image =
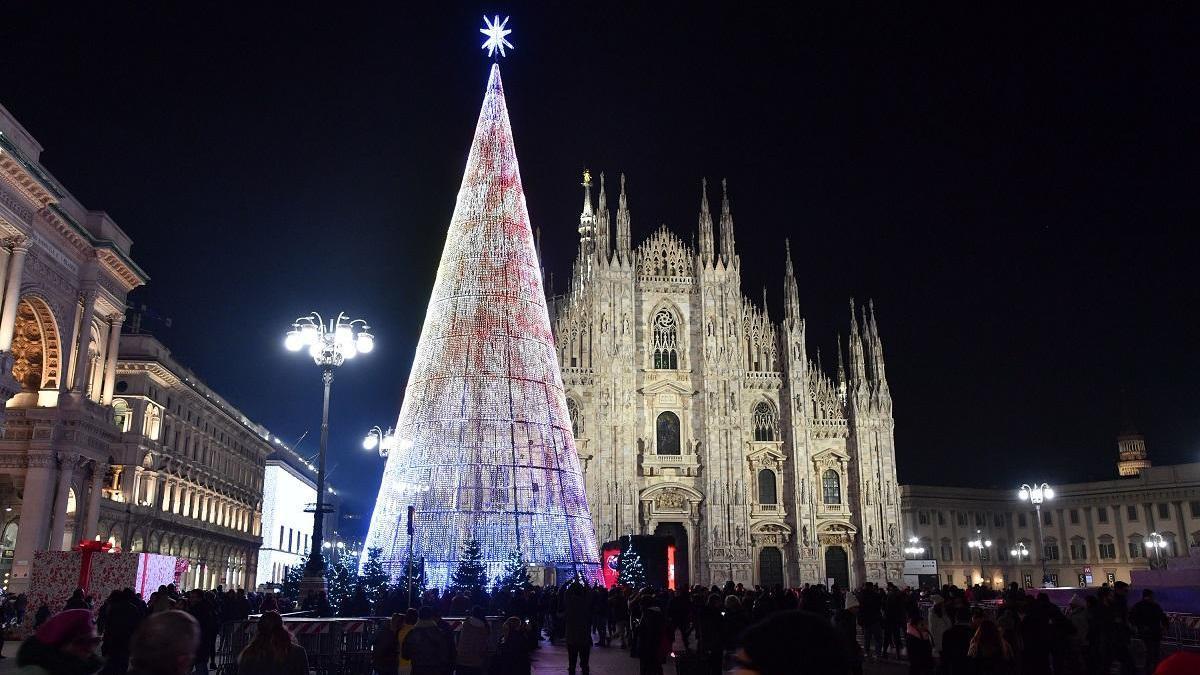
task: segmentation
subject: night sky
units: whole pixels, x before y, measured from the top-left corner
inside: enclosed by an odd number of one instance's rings
[[[0,100],[46,148],[41,161],[89,208],[107,210],[134,240],[133,256],[153,279],[133,297],[174,321],[153,331],[209,385],[286,441],[310,432],[299,451],[315,453],[320,421],[320,375],[308,357],[284,352],[281,339],[294,318],[311,310],[366,317],[378,333],[377,350],[336,371],[331,422],[331,481],[368,515],[383,462],[359,445],[366,428],[395,421],[490,63],[479,47],[482,12],[510,14],[516,51],[501,64],[531,219],[542,231],[545,263],[563,291],[575,249],[582,169],[627,174],[635,241],[665,222],[689,241],[696,227],[700,177],[729,178],[747,295],[758,300],[766,284],[773,318],[782,314],[783,237],[791,238],[810,343],[832,369],[835,335],[846,330],[848,297],[875,298],[894,400],[900,482],[996,485],[1113,477],[1123,390],[1156,464],[1200,460],[1196,254],[1198,152],[1196,19],[1182,3],[1160,3],[1157,13],[1099,16],[1095,7],[1057,16],[1006,5],[995,15],[828,3],[795,15],[742,3],[645,8],[605,2],[463,7],[427,15],[398,3],[321,5],[319,12],[216,3],[52,3],[8,2],[0,29]]]

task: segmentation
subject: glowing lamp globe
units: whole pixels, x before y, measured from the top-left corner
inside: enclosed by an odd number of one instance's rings
[[[371,450],[376,448],[378,444],[378,436],[374,433],[370,433],[364,438],[363,445],[364,449]]]
[[[359,352],[366,353],[371,352],[374,346],[374,340],[372,335],[364,330],[365,331],[359,333],[356,340],[356,347]]]
[[[1042,491],[1043,497],[1046,499],[1054,499],[1054,491],[1049,487],[1045,487]]]
[[[316,343],[319,332],[318,327],[313,324],[309,323],[301,326],[300,330],[303,340],[303,344],[308,345],[312,345]]]
[[[1020,488],[1018,495],[1020,500],[1025,501],[1029,499],[1030,495],[1028,490],[1024,488]]]
[[[304,339],[299,330],[294,329],[288,333],[285,339],[285,348],[289,351],[295,352],[300,350],[304,345]]]

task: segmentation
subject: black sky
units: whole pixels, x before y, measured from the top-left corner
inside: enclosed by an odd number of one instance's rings
[[[377,352],[338,370],[333,393],[332,478],[363,511],[373,503],[381,463],[358,445],[365,428],[395,419],[482,94],[488,62],[478,47],[481,12],[511,14],[517,51],[501,64],[531,217],[543,233],[547,267],[563,285],[574,253],[581,169],[627,173],[635,240],[665,221],[688,240],[695,228],[700,176],[729,179],[748,296],[759,298],[766,283],[774,317],[781,313],[782,239],[791,237],[811,342],[831,360],[835,334],[846,330],[848,297],[875,298],[893,391],[901,482],[989,484],[1112,477],[1122,387],[1157,463],[1196,461],[1200,445],[1194,390],[1200,377],[1196,282],[1198,145],[1196,17],[1180,2],[1133,14],[1099,14],[1094,7],[1049,14],[1006,4],[996,13],[833,3],[797,10],[731,2],[725,5],[577,3],[439,8],[428,12],[399,3],[334,3],[303,10],[272,3],[49,3],[18,0],[6,4],[0,30],[0,100],[44,145],[43,163],[89,208],[107,210],[134,239],[134,257],[153,279],[135,298],[174,319],[159,336],[212,387],[286,440],[312,431],[299,450],[314,452],[320,412],[319,371],[281,349],[281,337],[293,318],[312,309],[366,316],[378,332]]]

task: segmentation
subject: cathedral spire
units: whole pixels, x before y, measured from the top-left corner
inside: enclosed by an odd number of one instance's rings
[[[873,299],[868,301],[869,321],[870,324],[868,334],[869,346],[876,384],[886,383],[886,374],[882,343],[880,338],[873,305]]]
[[[866,379],[864,351],[862,337],[860,332],[853,297],[850,301],[850,333],[848,341],[850,379],[851,383],[857,385]]]
[[[627,264],[631,262],[631,249],[630,218],[625,187],[625,177],[623,172],[620,176],[620,192],[618,200],[618,209],[616,219],[616,246],[618,257]]]
[[[579,257],[581,262],[592,254],[594,250],[595,242],[595,219],[591,199],[591,174],[586,168],[583,172],[583,181],[581,185],[584,189],[583,205],[578,226],[579,240]]]
[[[800,318],[798,295],[798,285],[794,273],[792,258],[790,252],[790,240],[785,239],[785,261],[784,298],[784,316],[786,320],[793,321],[798,321]]]
[[[837,335],[837,378],[840,385],[844,388],[846,377],[843,354],[841,335],[839,331]]]
[[[699,217],[699,253],[702,266],[708,266],[714,262],[714,246],[713,223],[709,207],[707,192],[707,179],[702,178],[702,196]]]
[[[605,174],[601,172],[599,178],[598,202],[596,216],[596,249],[598,258],[605,262],[609,262],[609,255],[611,247],[610,215],[608,209],[605,182]]]
[[[727,266],[732,265],[737,261],[735,246],[734,227],[728,195],[726,179],[722,179],[722,203],[720,221],[721,249],[721,257]]]

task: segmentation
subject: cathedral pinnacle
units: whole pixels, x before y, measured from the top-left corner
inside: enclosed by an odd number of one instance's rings
[[[790,249],[790,240],[785,238],[785,266],[784,289],[784,301],[785,307],[784,316],[786,320],[793,321],[798,321],[800,317],[798,294],[798,285],[795,277]]]
[[[699,253],[702,266],[709,266],[714,260],[714,250],[713,223],[709,208],[707,193],[707,179],[702,177],[702,195],[699,218]]]
[[[625,186],[625,175],[620,173],[620,190],[618,202],[616,241],[617,255],[627,264],[632,261],[631,252],[631,226]]]
[[[599,187],[597,208],[595,220],[596,233],[595,246],[598,258],[605,263],[609,263],[611,243],[610,215],[608,209],[605,182],[605,175],[602,171],[599,176]]]
[[[721,250],[721,257],[727,266],[733,265],[736,260],[734,229],[733,219],[728,195],[726,179],[722,179],[722,204],[720,220]]]

